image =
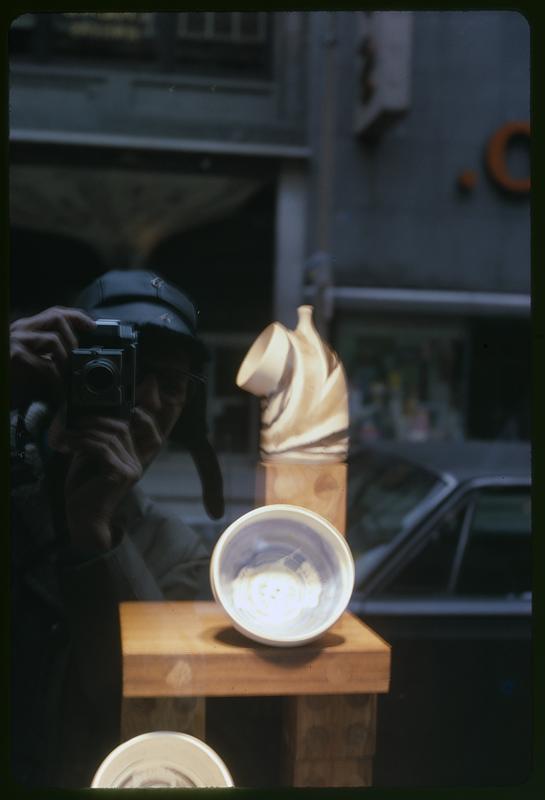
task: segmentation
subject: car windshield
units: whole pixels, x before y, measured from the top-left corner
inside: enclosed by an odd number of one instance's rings
[[[445,482],[436,474],[420,466],[393,455],[369,449],[358,453],[349,459],[347,521],[347,538],[356,561],[365,555],[366,573],[389,547],[393,541],[421,516],[428,505],[426,501],[446,486]]]

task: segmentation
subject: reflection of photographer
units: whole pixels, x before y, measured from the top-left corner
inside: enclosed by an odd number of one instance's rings
[[[13,323],[10,330],[12,409],[12,529],[13,642],[12,699],[13,778],[28,786],[88,786],[98,763],[118,743],[121,688],[118,605],[121,600],[189,599],[208,595],[208,554],[199,537],[178,518],[161,513],[137,488],[138,479],[160,451],[177,421],[201,477],[204,504],[212,517],[223,515],[221,473],[206,434],[202,369],[206,351],[196,334],[197,311],[188,297],[156,276],[142,271],[108,272],[84,291],[77,302],[80,309],[53,308]]]

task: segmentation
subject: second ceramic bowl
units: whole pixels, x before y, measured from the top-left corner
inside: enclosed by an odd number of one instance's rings
[[[181,788],[234,787],[233,780],[226,766],[216,752],[204,742],[193,736],[173,731],[154,731],[139,735],[122,743],[107,756],[99,767],[93,779],[91,788],[119,788],[123,789],[148,788]]]

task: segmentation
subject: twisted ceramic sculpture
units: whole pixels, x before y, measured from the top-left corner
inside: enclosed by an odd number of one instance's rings
[[[237,375],[236,382],[239,387],[262,398],[260,449],[262,460],[267,461],[336,462],[345,460],[348,447],[348,398],[346,378],[339,358],[321,339],[312,321],[313,306],[301,306],[298,310],[298,325],[293,331],[277,322],[271,324],[260,334],[244,358]]]

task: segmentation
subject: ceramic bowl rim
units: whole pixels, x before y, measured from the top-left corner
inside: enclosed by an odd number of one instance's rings
[[[239,517],[230,524],[221,535],[216,543],[210,562],[210,583],[214,597],[239,631],[255,641],[276,646],[288,646],[304,644],[317,638],[329,629],[340,617],[348,605],[355,583],[355,566],[350,548],[345,538],[331,522],[312,510],[291,504],[270,504],[253,509]],[[279,512],[287,512],[297,518],[305,518],[315,523],[310,526],[318,536],[332,544],[342,568],[348,570],[351,579],[343,583],[343,593],[335,604],[333,612],[322,622],[305,634],[282,636],[270,636],[243,623],[230,611],[224,602],[225,593],[219,578],[219,570],[223,551],[240,529],[255,518],[271,516]],[[321,530],[316,530],[316,524]]]
[[[110,788],[100,786],[100,781],[108,769],[117,758],[135,746],[151,740],[151,741],[167,737],[200,750],[218,769],[225,783],[211,788],[234,787],[233,779],[227,767],[219,755],[204,741],[194,736],[180,731],[162,730],[158,731],[151,731],[139,734],[117,745],[103,760],[96,771],[91,784],[91,788]]]

